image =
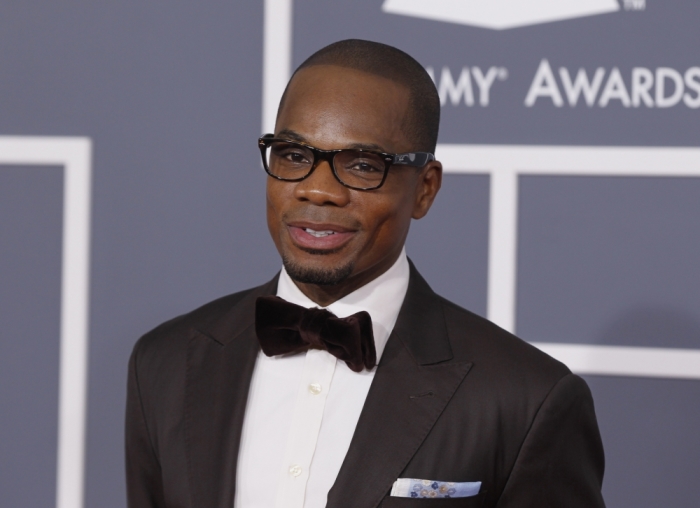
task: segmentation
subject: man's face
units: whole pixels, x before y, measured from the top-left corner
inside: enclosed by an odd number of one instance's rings
[[[440,183],[440,167],[438,162],[421,169],[397,166],[391,167],[383,187],[370,191],[352,190],[336,180],[328,163],[322,161],[309,177],[299,182],[287,182],[267,178],[267,214],[269,230],[289,274],[299,283],[320,286],[341,286],[341,293],[346,294],[370,281],[388,269],[398,257],[407,235],[411,219],[425,216]],[[321,149],[362,148],[391,153],[400,153],[416,150],[402,131],[409,101],[409,89],[390,80],[352,69],[326,65],[309,67],[298,72],[291,83],[277,120],[275,137],[300,141]]]

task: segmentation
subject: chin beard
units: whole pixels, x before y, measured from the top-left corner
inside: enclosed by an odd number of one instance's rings
[[[293,281],[300,283],[311,284],[322,286],[332,286],[340,284],[349,278],[353,271],[354,267],[354,262],[349,262],[344,265],[327,269],[313,268],[306,267],[296,263],[283,256],[282,260],[286,271]]]

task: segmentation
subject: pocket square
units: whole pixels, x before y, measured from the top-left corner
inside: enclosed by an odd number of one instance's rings
[[[393,485],[390,496],[395,497],[424,498],[459,498],[475,496],[480,492],[481,482],[447,482],[431,480],[401,478],[396,480]]]

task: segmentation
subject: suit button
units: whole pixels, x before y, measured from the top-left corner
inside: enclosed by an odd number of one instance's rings
[[[321,384],[317,383],[311,383],[308,388],[309,392],[314,395],[317,395],[321,393],[322,389],[322,388]]]
[[[289,474],[294,477],[299,477],[302,473],[302,469],[300,465],[297,464],[293,464],[289,469]]]

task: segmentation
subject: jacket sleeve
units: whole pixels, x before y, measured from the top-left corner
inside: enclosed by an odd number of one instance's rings
[[[604,468],[604,454],[590,391],[584,380],[572,374],[567,374],[555,385],[541,406],[525,439],[497,506],[503,508],[545,507],[550,508],[604,508],[605,504],[601,492]]]
[[[160,463],[149,432],[148,425],[143,409],[138,371],[138,343],[131,356],[129,364],[125,429],[126,472],[128,508],[165,508],[165,504]]]

